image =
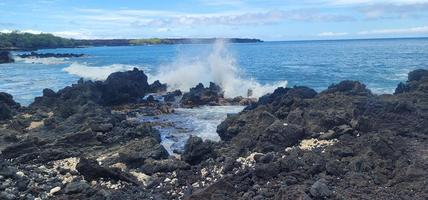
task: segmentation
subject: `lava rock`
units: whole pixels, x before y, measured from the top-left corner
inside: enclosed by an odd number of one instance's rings
[[[14,61],[14,60],[11,55],[10,52],[6,51],[0,51],[0,64],[7,63],[13,63]]]
[[[190,137],[185,145],[184,150],[182,157],[183,160],[193,165],[198,164],[203,161],[209,158],[214,158],[217,156],[215,151],[214,150],[214,144],[210,141],[204,141],[200,138],[196,136],[190,136]]]
[[[332,192],[324,182],[326,181],[321,179],[320,179],[313,184],[310,189],[310,193],[313,197],[318,198],[326,198],[331,196],[332,194]]]
[[[189,92],[184,94],[181,100],[181,104],[184,106],[188,107],[192,107],[204,105],[215,105],[219,103],[220,99],[224,98],[224,93],[220,86],[216,85],[216,84],[211,82],[209,87],[205,88],[203,84],[199,83],[196,87],[192,88],[191,88]]]

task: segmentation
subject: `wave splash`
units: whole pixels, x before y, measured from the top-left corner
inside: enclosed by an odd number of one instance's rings
[[[63,64],[67,62],[67,58],[56,58],[52,57],[46,58],[40,58],[34,57],[22,58],[18,56],[15,56],[14,59],[16,62],[20,62],[28,64],[39,64],[48,65]]]
[[[76,63],[72,63],[69,67],[64,68],[63,71],[67,72],[67,73],[81,77],[88,80],[105,80],[111,74],[115,72],[131,70],[137,66],[118,64],[114,64],[100,67],[90,66],[85,63],[83,64],[75,62]]]
[[[199,83],[207,85],[211,82],[213,82],[221,86],[225,92],[225,97],[229,97],[231,98],[239,96],[246,97],[249,89],[252,90],[252,97],[258,98],[265,94],[272,92],[279,87],[284,87],[287,85],[287,81],[281,81],[271,84],[261,84],[254,80],[244,78],[242,72],[236,63],[235,59],[227,50],[227,44],[225,40],[218,40],[213,44],[211,52],[207,55],[200,55],[195,58],[191,58],[185,57],[176,59],[177,61],[165,66],[161,66],[157,73],[150,78],[153,80],[159,80],[164,83],[167,83],[169,91],[179,89],[183,91],[187,91]]]

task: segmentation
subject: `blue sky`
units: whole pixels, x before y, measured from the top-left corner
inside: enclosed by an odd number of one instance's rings
[[[0,32],[7,32],[14,30],[18,30],[35,33],[46,32],[69,38],[81,38],[85,39],[94,38],[137,38],[168,37],[172,38],[183,37],[235,37],[258,38],[265,40],[292,40],[325,39],[368,38],[397,37],[415,37],[428,36],[428,0],[301,0],[297,1],[285,0],[187,0],[173,1],[151,0],[7,0],[0,0]]]

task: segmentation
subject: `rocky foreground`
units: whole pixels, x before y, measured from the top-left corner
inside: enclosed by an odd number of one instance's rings
[[[184,95],[179,91],[164,94],[163,101],[158,101],[152,96],[141,99],[151,93],[165,92],[167,86],[157,82],[148,85],[146,76],[142,71],[136,70],[111,74],[105,82],[80,81],[57,92],[47,89],[29,107],[21,107],[7,93],[0,93],[0,199],[306,199],[427,199],[428,193],[428,70],[418,70],[411,72],[407,82],[399,85],[394,95],[374,95],[361,82],[343,81],[320,93],[306,87],[279,88],[272,93],[261,98],[256,103],[240,98],[229,100],[222,97],[221,89],[213,84],[206,88],[201,84]],[[160,136],[153,123],[143,123],[136,119],[140,115],[158,115],[172,112],[177,103],[182,106],[217,105],[240,103],[251,104],[241,113],[229,116],[217,129],[221,142],[204,141],[197,137],[190,137],[181,155],[170,155],[160,143]]]

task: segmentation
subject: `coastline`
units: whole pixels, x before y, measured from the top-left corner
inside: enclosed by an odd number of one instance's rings
[[[216,129],[222,141],[214,142],[191,136],[179,156],[171,156],[161,144],[162,140],[153,123],[136,121],[135,115],[164,115],[173,112],[171,105],[157,101],[152,97],[139,103],[140,98],[148,93],[164,91],[164,86],[159,83],[148,85],[146,75],[141,71],[135,69],[131,71],[114,73],[104,82],[81,81],[57,92],[47,89],[28,107],[21,107],[13,101],[12,97],[5,94],[1,95],[2,106],[6,105],[10,114],[2,123],[1,136],[0,173],[11,189],[1,197],[13,197],[24,195],[42,198],[62,199],[67,198],[113,198],[204,199],[221,198],[308,199],[369,197],[394,199],[404,195],[417,199],[427,196],[422,179],[427,175],[428,161],[424,155],[427,136],[428,70],[417,70],[410,73],[407,82],[398,85],[394,95],[374,95],[363,84],[356,81],[342,81],[319,93],[308,87],[279,88],[246,107],[244,111],[227,117]],[[210,104],[211,100],[218,101],[218,88],[213,86],[196,92],[198,105]],[[371,193],[365,188],[379,188]],[[413,192],[408,193],[410,186]]]

